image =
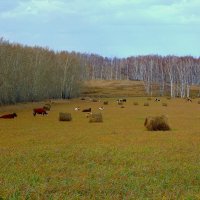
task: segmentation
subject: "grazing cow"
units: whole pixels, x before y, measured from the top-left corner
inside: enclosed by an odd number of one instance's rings
[[[87,108],[89,109],[83,109],[82,112],[91,112],[91,108]]]
[[[98,108],[100,109],[98,110],[102,110],[100,111],[104,110],[104,107],[103,106]]]
[[[74,109],[75,111],[79,111],[80,109],[80,107],[75,107]]]
[[[157,101],[157,102],[161,100],[157,98],[154,100]]]
[[[7,114],[0,116],[0,118],[7,119],[12,119],[18,116],[17,115],[16,113],[11,113],[13,114]]]
[[[191,99],[187,97],[186,100],[188,102],[192,102],[192,100]]]
[[[126,102],[128,101],[124,98],[125,99],[117,99],[118,104],[119,103],[122,102]]]
[[[36,114],[47,115],[48,114],[44,108],[37,108],[33,109],[33,114],[35,117]]]
[[[92,112],[88,113],[86,113],[86,118],[89,118],[92,114]]]

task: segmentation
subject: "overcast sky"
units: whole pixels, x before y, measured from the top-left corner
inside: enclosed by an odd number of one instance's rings
[[[133,55],[145,55],[150,54],[169,55],[191,55],[196,57],[200,57],[200,0],[0,0],[0,36],[10,41],[33,46],[36,45],[56,50],[78,51],[84,53],[94,53],[110,57],[116,56],[119,57],[125,57]]]

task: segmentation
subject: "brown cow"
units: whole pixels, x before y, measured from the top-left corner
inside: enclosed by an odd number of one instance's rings
[[[36,114],[47,115],[48,114],[44,108],[37,108],[33,109],[33,114],[35,117]]]
[[[17,115],[16,113],[11,113],[13,114],[7,114],[0,116],[0,118],[7,119],[12,119],[18,116]]]

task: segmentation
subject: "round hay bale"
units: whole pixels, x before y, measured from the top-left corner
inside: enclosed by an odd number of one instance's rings
[[[150,103],[146,102],[145,101],[144,106],[149,106],[149,104]]]
[[[162,116],[148,117],[145,119],[144,125],[147,129],[149,131],[165,131],[170,130],[170,126],[169,126],[167,117],[163,115]]]
[[[139,106],[138,102],[133,102],[133,105],[137,106],[138,104]]]
[[[43,109],[47,110],[45,111],[50,111],[51,107],[51,105],[49,104],[45,104],[43,107]]]
[[[108,101],[104,101],[103,103],[104,105],[108,105]]]
[[[98,99],[94,98],[93,97],[92,102],[98,102]]]
[[[169,105],[166,103],[162,103],[162,106],[167,107]]]
[[[89,122],[103,122],[103,118],[101,113],[92,113],[89,118]]]
[[[64,113],[60,112],[59,115],[59,121],[71,121],[72,119],[71,113]]]

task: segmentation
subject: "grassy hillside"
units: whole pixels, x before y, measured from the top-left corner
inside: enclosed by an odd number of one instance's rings
[[[200,111],[200,106],[195,98],[192,103],[179,99],[171,99],[161,98],[161,102],[155,102],[146,98],[128,98],[122,109],[117,103],[115,98],[104,99],[100,102],[83,101],[78,99],[67,101],[54,101],[48,116],[32,116],[32,108],[42,106],[45,102],[23,104],[12,106],[0,107],[0,114],[17,111],[18,117],[12,120],[0,120],[0,197],[7,199],[83,199],[106,199],[110,200],[133,199],[200,199],[200,170],[199,166],[200,160]],[[172,131],[162,132],[148,132],[143,125],[146,116],[164,114],[168,116]],[[84,113],[74,111],[74,106],[80,106],[81,109],[91,107],[94,112],[99,112],[98,107],[107,99],[109,103],[102,112],[103,118],[103,123],[89,123]],[[73,118],[71,122],[58,122],[58,112],[70,112]],[[144,107],[143,103],[149,101],[150,107]],[[162,106],[163,102],[167,103],[167,107]],[[135,107],[132,102],[139,102]]]
[[[144,87],[144,83],[141,81],[120,80],[92,80],[90,81],[86,81],[84,84],[82,92],[82,96],[97,97],[142,97],[146,96],[145,90]],[[193,96],[197,97],[199,93],[199,86],[193,86],[192,85],[190,93],[192,97]],[[153,96],[159,96],[159,87],[156,83],[153,86]],[[170,85],[166,85],[165,94],[165,95],[169,95],[170,93]]]
[[[90,81],[86,81],[83,88],[82,94],[83,96],[98,97],[126,97],[141,96],[145,96],[145,94],[143,82],[139,81],[130,81],[122,80],[124,81],[116,80],[111,80],[113,81],[105,80],[92,80]]]

